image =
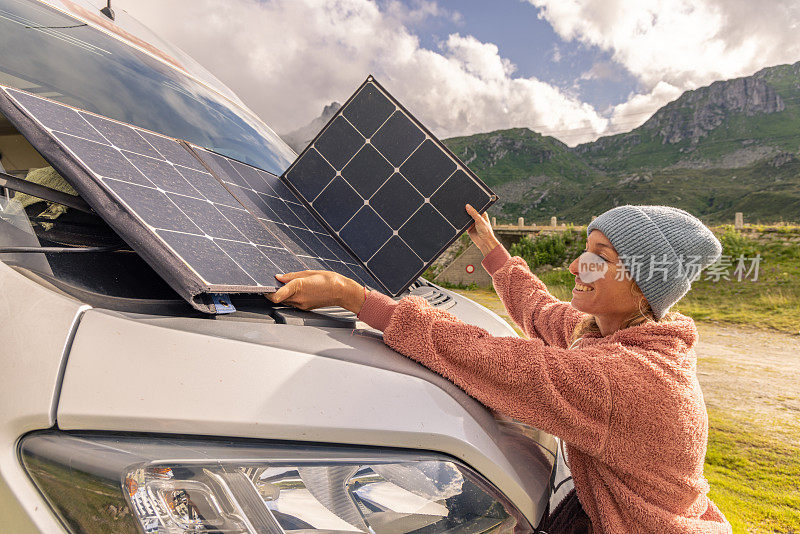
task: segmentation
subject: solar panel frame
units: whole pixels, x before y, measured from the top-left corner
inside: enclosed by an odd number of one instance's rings
[[[117,182],[128,187],[142,187],[144,191],[159,192],[167,202],[174,201],[168,192],[157,189],[144,173],[134,179],[120,180],[99,173],[67,144],[68,138],[82,142],[100,143],[95,148],[118,148],[85,120],[88,115],[139,135],[154,148],[153,140],[161,140],[167,146],[196,172],[206,168],[194,151],[183,141],[119,122],[19,90],[0,85],[0,109],[18,129],[93,208],[159,275],[194,307],[202,312],[216,313],[211,293],[263,293],[275,290],[283,284],[275,279],[268,281],[258,273],[263,283],[235,261],[220,243],[225,235],[213,242],[221,253],[220,258],[228,257],[234,269],[238,267],[254,284],[234,283],[225,284],[208,282],[199,271],[195,270],[186,254],[181,254],[163,233],[175,234],[165,227],[160,230],[129,205],[112,186]],[[79,134],[85,134],[90,140],[52,129],[27,108],[41,102],[49,103],[42,107],[59,106],[66,112],[71,111]],[[219,206],[250,213],[213,174],[209,173],[210,181],[205,185],[218,187],[220,195],[228,194],[233,201],[213,205],[210,200],[203,201],[214,207]],[[257,251],[263,251],[269,247],[258,247],[242,233],[242,240],[227,243],[235,247],[235,243],[247,244]],[[291,253],[287,247],[281,256],[281,249],[269,249],[270,253],[290,260]],[[262,268],[271,266],[280,267],[265,254]],[[182,198],[199,202],[206,197],[199,190],[195,196]],[[318,266],[296,261],[300,270]],[[125,163],[129,161],[121,149],[115,156]],[[264,227],[264,231],[284,247],[284,243]],[[198,237],[199,232],[191,231],[186,237]],[[196,220],[186,216],[188,224],[196,224]],[[193,187],[185,177],[183,186]],[[184,168],[173,164],[173,171]],[[173,161],[162,155],[164,162]],[[82,131],[80,126],[88,126],[88,130]],[[286,271],[278,268],[275,273]],[[70,130],[68,125],[61,129]]]
[[[355,126],[353,127],[359,134],[368,139],[382,128],[383,124],[389,121],[398,110],[415,126],[424,133],[425,137],[416,147],[406,161],[429,140],[454,162],[456,168],[438,185],[437,190],[451,177],[461,171],[488,196],[488,200],[481,206],[472,205],[480,213],[485,212],[498,198],[496,194],[450,150],[376,80],[370,74],[300,154],[281,177],[297,196],[319,220],[336,240],[351,254],[358,259],[361,266],[378,281],[383,291],[393,296],[398,296],[431,266],[441,253],[453,244],[472,224],[471,219],[458,226],[453,225],[448,218],[441,214],[455,229],[455,234],[435,252],[429,260],[420,259],[423,265],[415,271],[402,286],[388,287],[381,279],[340,235],[340,230],[344,229],[347,223],[337,230],[312,204],[328,186],[341,177],[343,171],[362,149],[357,150],[354,156],[343,164],[339,161],[331,162],[316,148],[317,141],[333,126],[338,124],[344,112],[365,87],[371,84],[387,99],[396,106],[394,110],[387,110],[389,114],[382,122],[371,124],[369,138]],[[288,178],[294,169],[305,163],[306,156],[317,155],[332,168],[335,174],[312,199],[308,199],[301,189],[305,184],[296,185]],[[385,246],[396,237],[400,237],[393,227],[393,234],[384,242]],[[421,204],[402,224],[407,224],[422,207]],[[350,217],[348,221],[353,219],[362,210],[358,209]],[[394,173],[383,182],[379,189],[393,177]],[[422,194],[423,198],[431,198],[436,193],[432,191],[428,197]],[[395,171],[403,165],[395,165]],[[365,148],[372,144],[367,141]],[[426,201],[422,205],[433,203]],[[315,164],[320,165],[317,160]],[[404,244],[409,245],[401,239]]]

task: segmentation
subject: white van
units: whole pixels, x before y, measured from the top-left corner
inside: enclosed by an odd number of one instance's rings
[[[273,305],[263,297],[231,296],[236,313],[206,316],[193,308],[135,253],[116,250],[120,237],[74,195],[68,183],[5,116],[0,116],[0,489],[0,533],[104,533],[195,532],[297,534],[457,534],[532,532],[551,502],[571,488],[556,438],[514,421],[500,419],[447,380],[386,347],[377,333],[340,308],[309,312]],[[0,0],[0,85],[12,87],[199,145],[280,175],[297,155],[228,89],[183,52],[167,44],[123,12],[112,13],[80,0]],[[420,279],[408,291],[496,335],[516,335],[501,318],[464,297]],[[94,252],[74,253],[75,246],[90,247]]]

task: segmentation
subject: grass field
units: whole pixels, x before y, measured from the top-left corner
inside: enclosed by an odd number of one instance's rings
[[[761,425],[739,419],[731,419],[728,414],[709,410],[709,438],[704,472],[711,486],[709,495],[730,521],[735,533],[800,533],[800,448],[789,445],[770,437],[769,429]]]

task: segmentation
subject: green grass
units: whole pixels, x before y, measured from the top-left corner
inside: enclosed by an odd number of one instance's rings
[[[769,429],[744,421],[733,421],[719,413],[709,412],[709,436],[704,473],[711,486],[709,496],[732,524],[734,533],[800,533],[800,448],[790,446],[771,437]]]
[[[706,272],[695,282],[687,295],[672,308],[692,317],[697,321],[710,321],[770,328],[794,334],[800,332],[800,246],[797,242],[776,241],[760,243],[729,230],[719,236],[723,246],[723,254],[736,257],[740,254],[752,258],[756,252],[762,257],[757,278],[752,274],[739,280],[733,274],[734,266],[730,268],[729,280],[709,278]]]

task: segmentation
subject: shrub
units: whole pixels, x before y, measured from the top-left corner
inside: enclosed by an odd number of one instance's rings
[[[543,235],[533,239],[524,237],[510,248],[511,255],[519,256],[526,260],[531,269],[545,265],[550,265],[555,267],[563,266],[565,262],[572,260],[577,248],[582,247],[586,237],[581,233],[573,230],[568,230],[563,232]]]
[[[722,254],[736,258],[743,254],[746,257],[754,257],[761,249],[758,242],[750,238],[744,236],[732,228],[726,228],[725,232],[719,237],[723,250]]]

